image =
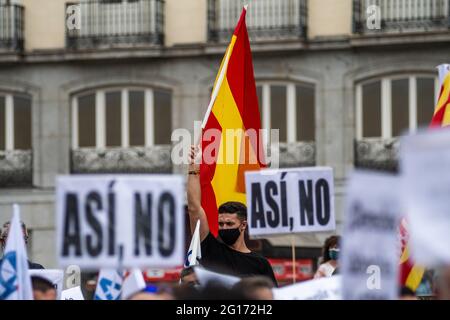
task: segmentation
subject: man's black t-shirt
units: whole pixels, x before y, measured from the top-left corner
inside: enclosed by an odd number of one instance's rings
[[[202,255],[201,264],[206,268],[221,273],[235,275],[241,277],[260,275],[265,276],[272,280],[275,286],[277,283],[271,266],[266,258],[254,252],[246,253],[242,253],[232,249],[223,243],[219,242],[210,232],[207,237],[201,242],[201,247]]]

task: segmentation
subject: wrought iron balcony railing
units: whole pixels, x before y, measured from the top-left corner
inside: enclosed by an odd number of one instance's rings
[[[395,138],[389,139],[380,139],[368,138],[361,140],[356,140],[354,145],[355,147],[355,162],[354,160],[355,167],[377,170],[390,171],[396,172],[398,169],[399,140]]]
[[[74,3],[67,3],[67,9],[72,8],[75,10],[65,10],[75,15],[75,19],[71,20],[71,24],[66,26],[66,46],[70,49],[88,49],[104,47],[129,47],[147,45],[160,45],[164,43],[164,0],[87,0]]]
[[[311,166],[316,166],[316,147],[315,142],[311,141],[306,142],[282,143],[279,144],[279,167],[282,168],[300,167]]]
[[[24,9],[21,5],[13,4],[0,4],[0,50],[4,50],[19,51],[23,50],[24,42]]]
[[[0,188],[11,187],[17,187],[32,186],[32,150],[13,150],[11,151],[0,151]]]
[[[208,0],[208,40],[221,42],[225,41],[229,41],[244,5],[249,4],[246,20],[250,40],[296,39],[301,38],[306,38],[307,32],[307,0],[279,0],[275,1],[269,0]]]
[[[363,34],[384,33],[417,32],[444,29],[450,28],[450,0],[353,0],[353,32]],[[379,18],[380,22],[379,25],[375,20]]]
[[[74,173],[163,173],[172,173],[171,149],[171,145],[158,145],[160,146],[146,147],[114,148],[110,148],[102,150],[89,148],[76,149],[71,151],[71,172]]]

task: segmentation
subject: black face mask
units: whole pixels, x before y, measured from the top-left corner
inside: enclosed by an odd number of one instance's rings
[[[229,246],[233,245],[236,242],[240,235],[240,231],[239,228],[234,228],[232,229],[223,229],[219,230],[219,234],[223,242]]]

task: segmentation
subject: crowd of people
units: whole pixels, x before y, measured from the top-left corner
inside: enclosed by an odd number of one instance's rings
[[[218,206],[218,223],[219,229],[217,238],[211,233],[205,212],[201,205],[201,191],[199,175],[199,167],[195,162],[198,150],[195,146],[191,148],[187,187],[188,210],[190,219],[191,233],[193,233],[198,220],[200,221],[200,236],[202,257],[199,263],[204,268],[221,274],[237,276],[241,279],[232,285],[217,281],[210,281],[206,283],[200,283],[193,266],[185,268],[181,271],[179,283],[173,285],[149,283],[146,288],[132,295],[127,299],[136,300],[198,299],[207,300],[270,300],[274,298],[272,289],[279,286],[271,266],[267,259],[261,255],[250,250],[245,241],[245,234],[247,230],[247,207],[242,203],[230,201]],[[322,251],[321,263],[314,275],[314,279],[333,276],[339,274],[339,267],[340,237],[335,235],[326,239]],[[430,278],[431,297],[450,299],[450,268],[443,268],[437,272],[430,270],[426,273]],[[31,276],[33,295],[36,300],[54,300],[57,296],[56,288],[49,280],[39,276]],[[418,299],[417,294],[408,287],[401,287],[399,293],[400,299]],[[9,231],[10,223],[6,222],[3,226],[0,239],[2,249],[4,249]],[[29,269],[44,269],[42,265],[29,261]],[[25,244],[28,240],[28,230],[22,221],[22,228]]]
[[[193,266],[182,269],[179,282],[175,284],[159,283],[149,283],[146,288],[132,295],[127,299],[134,300],[264,300],[270,300],[274,298],[272,289],[277,286],[273,271],[264,265],[264,258],[256,254],[250,254],[250,252],[240,252],[230,247],[238,241],[244,241],[240,235],[227,244],[221,242],[207,233],[202,242],[202,249],[206,249],[203,254],[208,258],[206,264],[211,269],[242,277],[240,281],[231,286],[218,281],[211,281],[205,284],[200,284]],[[403,300],[415,300],[423,298],[433,298],[450,299],[450,268],[444,268],[440,270],[427,270],[426,275],[431,285],[431,295],[419,297],[413,290],[404,286],[399,288],[399,297]],[[321,263],[314,275],[314,279],[325,277],[330,277],[339,273],[339,236],[331,236],[325,240],[322,250]],[[44,277],[34,275],[31,278],[34,300],[57,300],[57,292],[53,283]],[[237,212],[230,212],[236,210],[244,210],[245,206],[238,204],[231,205],[227,204],[227,213],[221,218],[222,223],[218,226],[223,230],[231,230],[237,225],[246,223],[244,214],[240,220]],[[4,249],[9,229],[9,222],[5,222],[0,233],[0,244]],[[207,242],[213,242],[214,250],[221,250],[221,259],[215,259],[217,251],[210,258],[208,248],[211,244]],[[237,260],[244,265],[243,269],[229,261],[249,254],[250,259],[246,260]],[[42,265],[29,261],[29,269],[44,269]],[[22,223],[24,240],[28,242],[28,231],[24,223]],[[236,247],[245,249],[245,243],[240,242]],[[245,262],[250,265],[245,269]],[[227,251],[230,258],[227,259]],[[230,268],[226,268],[228,263]]]

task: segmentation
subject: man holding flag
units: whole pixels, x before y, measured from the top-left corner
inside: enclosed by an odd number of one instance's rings
[[[245,6],[232,37],[219,70],[208,109],[202,125],[201,164],[196,163],[200,152],[194,145],[191,150],[188,183],[188,206],[192,233],[198,220],[200,221],[200,236],[202,257],[201,264],[216,271],[242,276],[261,275],[266,276],[276,283],[273,271],[267,259],[249,250],[245,244],[244,235],[247,225],[247,210],[245,204],[244,171],[257,170],[266,166],[263,159],[260,119],[251,53],[245,20],[247,10]],[[223,242],[215,239],[218,234]],[[215,133],[215,137],[211,139],[211,133]],[[256,133],[253,137],[248,132]]]

